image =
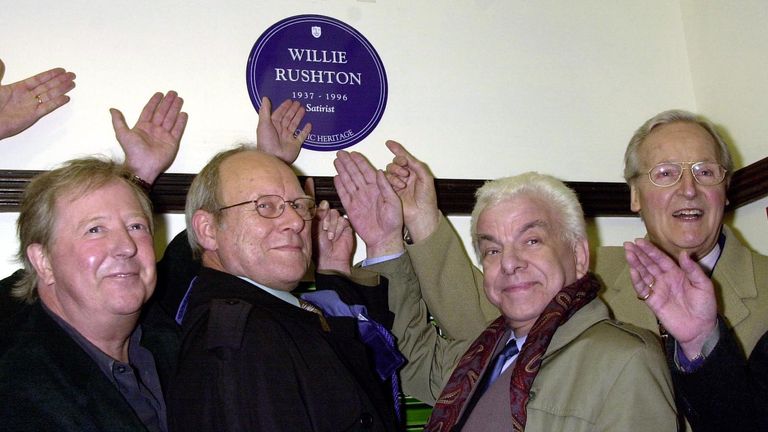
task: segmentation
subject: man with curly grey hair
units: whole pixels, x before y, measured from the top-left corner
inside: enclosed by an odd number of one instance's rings
[[[434,400],[436,404],[426,430],[500,431],[519,430],[577,431],[582,430],[676,430],[676,416],[669,375],[660,347],[649,331],[611,320],[606,305],[596,297],[601,284],[588,272],[589,254],[582,209],[574,192],[553,177],[530,172],[489,182],[477,191],[475,208],[472,213],[472,243],[484,270],[479,280],[488,302],[496,308],[496,316],[487,324],[479,312],[471,313],[477,306],[471,269],[467,271],[456,251],[459,247],[439,216],[435,201],[426,196],[434,192],[426,167],[393,141],[387,143],[397,157],[387,170],[391,182],[404,204],[405,224],[415,228],[413,245],[407,246],[400,268],[410,268],[421,285],[408,297],[426,305],[445,334],[443,339],[425,331],[420,333],[423,342],[413,349],[403,349],[411,363],[405,367],[409,386],[427,401]],[[396,265],[386,263],[371,267],[385,275]],[[406,342],[417,329],[408,328],[398,338]],[[436,290],[452,298],[434,302]],[[464,354],[456,355],[455,345],[464,346]],[[429,250],[424,250],[418,243],[431,243]],[[469,330],[476,333],[467,343],[466,335]],[[421,225],[410,216],[427,219]],[[442,277],[455,279],[440,283]],[[417,201],[419,211],[412,212]]]

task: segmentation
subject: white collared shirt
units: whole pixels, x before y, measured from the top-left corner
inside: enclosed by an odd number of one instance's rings
[[[719,258],[721,253],[721,249],[719,241],[712,250],[706,255],[697,262],[703,270],[708,273],[711,274],[711,273]]]
[[[239,278],[248,282],[268,293],[284,301],[297,307],[300,307],[299,299],[290,292],[274,289],[267,287],[252,280],[246,277],[242,276],[238,276]]]

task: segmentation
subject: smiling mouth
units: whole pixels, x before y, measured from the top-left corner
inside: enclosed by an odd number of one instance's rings
[[[504,287],[502,291],[507,292],[515,292],[524,290],[529,288],[534,284],[531,282],[520,282],[512,285],[508,285]]]
[[[138,272],[121,272],[119,273],[114,273],[107,276],[111,278],[122,279],[129,278],[138,276]]]
[[[686,221],[693,220],[697,220],[703,216],[703,211],[696,209],[684,209],[676,211],[671,215],[675,218]]]

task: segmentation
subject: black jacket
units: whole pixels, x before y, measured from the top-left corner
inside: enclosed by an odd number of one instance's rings
[[[689,421],[694,432],[737,431],[768,431],[768,332],[761,337],[747,360],[731,331],[725,327],[720,319],[720,339],[701,367],[691,374],[678,371],[672,362],[673,347],[670,343],[667,349],[674,385],[679,401],[679,406]]]
[[[203,267],[193,288],[183,326],[183,340],[177,375],[167,396],[169,423],[171,431],[321,431],[334,432],[360,430],[389,431],[397,429],[389,383],[381,381],[376,374],[367,349],[360,340],[355,318],[326,317],[331,331],[323,330],[318,315],[293,306],[234,276]],[[367,305],[371,318],[391,327],[392,315],[387,310],[387,290],[382,287],[362,287],[340,277],[318,275],[317,287],[332,286],[346,303]]]
[[[0,428],[4,431],[146,431],[145,427],[119,392],[85,351],[49,316],[38,302],[24,307],[0,325]],[[178,336],[174,328],[150,307],[143,317],[141,345],[153,352],[159,377],[169,376],[173,372]]]

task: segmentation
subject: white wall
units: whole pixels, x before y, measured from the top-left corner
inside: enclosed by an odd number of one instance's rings
[[[768,155],[758,139],[767,126],[739,111],[730,116],[715,109],[722,100],[734,98],[733,106],[754,99],[765,105],[765,81],[755,92],[732,93],[726,85],[715,92],[707,83],[729,78],[701,76],[698,68],[709,68],[700,44],[692,42],[694,32],[703,41],[723,28],[717,17],[726,14],[733,33],[746,25],[759,41],[753,45],[734,42],[744,55],[763,58],[766,34],[760,15],[768,6],[757,1],[748,13],[732,11],[718,2],[693,3],[662,0],[618,1],[403,0],[159,1],[137,0],[120,2],[52,1],[24,2],[0,0],[0,55],[6,64],[6,84],[53,66],[63,66],[79,75],[71,102],[22,135],[1,142],[0,169],[48,169],[57,162],[89,153],[120,154],[109,124],[108,107],[119,107],[131,122],[154,90],[176,89],[184,98],[190,121],[173,172],[196,172],[217,151],[242,139],[255,139],[256,116],[245,86],[245,64],[252,45],[264,29],[280,19],[297,14],[314,13],[332,16],[358,28],[376,48],[387,70],[390,89],[387,109],[375,132],[355,147],[382,168],[390,158],[382,142],[390,138],[401,140],[417,156],[429,162],[438,178],[492,178],[534,169],[574,181],[621,181],[621,163],[625,145],[635,127],[657,112],[672,107],[704,111],[728,127],[747,163]],[[636,218],[600,218],[595,225],[602,243],[615,244],[644,232]],[[0,276],[17,267],[8,261],[15,251],[13,214],[0,214],[0,231],[7,240],[0,247]],[[332,175],[332,153],[305,151],[296,163],[308,175]],[[757,206],[739,211],[734,223],[747,237],[768,227]],[[167,232],[173,234],[184,222],[177,216],[164,217]],[[768,241],[752,245],[768,254]],[[755,79],[764,67],[748,74]]]
[[[768,81],[765,77],[768,70],[768,30],[765,25],[768,20],[768,3],[763,0],[741,0],[737,2],[724,2],[716,0],[683,0],[681,4],[686,42],[690,59],[697,110],[709,116],[724,132],[729,138],[738,168],[768,157],[768,122],[765,117],[768,112]],[[768,196],[754,203],[739,209],[727,219],[753,249],[768,255]]]

